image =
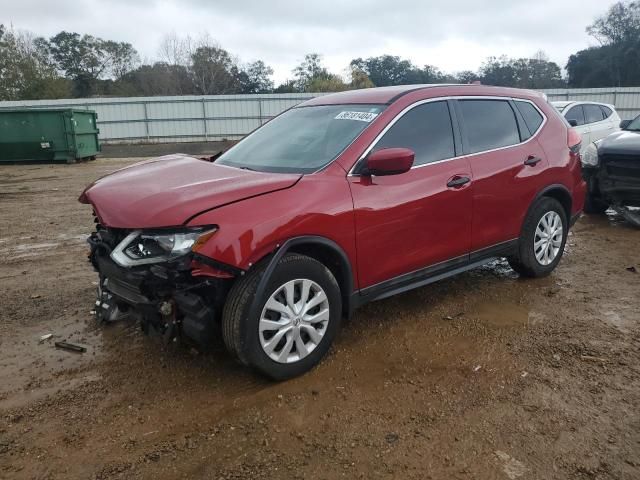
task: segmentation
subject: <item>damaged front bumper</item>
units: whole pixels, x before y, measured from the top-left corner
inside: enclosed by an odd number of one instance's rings
[[[584,166],[583,171],[584,178],[587,182],[590,194],[601,199],[611,206],[640,207],[640,160],[639,156],[605,154],[599,156],[599,163],[597,167]]]
[[[125,267],[114,261],[112,254],[132,232],[100,228],[87,239],[91,248],[89,259],[100,276],[96,304],[96,317],[103,321],[113,321],[126,316],[132,316],[140,320],[143,331],[150,333],[159,333],[168,341],[183,339],[204,348],[210,346],[215,336],[224,299],[229,288],[229,278],[193,276],[193,254],[188,254],[165,261]]]

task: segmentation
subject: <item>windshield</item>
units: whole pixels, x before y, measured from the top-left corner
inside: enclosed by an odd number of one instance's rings
[[[381,105],[331,105],[327,106],[300,107],[294,108],[275,118],[251,134],[221,156],[215,163],[240,168],[266,172],[293,173],[310,173],[316,171],[334,160],[380,113],[385,107]]]
[[[636,131],[640,131],[640,116],[637,116],[625,129],[625,130]]]

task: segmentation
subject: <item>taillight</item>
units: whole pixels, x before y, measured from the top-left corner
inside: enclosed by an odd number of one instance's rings
[[[581,147],[581,134],[577,130],[573,128],[569,128],[567,135],[567,144],[571,152],[575,154],[579,154]]]

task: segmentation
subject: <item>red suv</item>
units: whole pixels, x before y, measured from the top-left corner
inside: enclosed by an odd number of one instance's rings
[[[110,322],[125,314],[140,318],[144,329],[160,332],[168,340],[180,338],[208,346],[220,332],[229,351],[242,362],[277,380],[289,378],[310,370],[326,354],[343,320],[361,305],[468,270],[501,256],[522,276],[537,277],[549,274],[559,264],[569,229],[583,208],[585,185],[580,172],[579,137],[538,92],[473,85],[416,85],[352,91],[318,97],[282,113],[211,162],[183,155],[165,156],[133,165],[96,181],[83,192],[79,201],[93,205],[97,228],[90,238],[90,260],[100,275],[96,310],[99,318]]]

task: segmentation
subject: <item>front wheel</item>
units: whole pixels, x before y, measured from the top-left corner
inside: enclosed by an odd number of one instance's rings
[[[223,337],[228,350],[242,362],[255,368],[264,374],[276,380],[283,380],[303,374],[318,364],[329,349],[340,326],[342,309],[340,289],[331,271],[315,259],[300,254],[286,254],[278,263],[263,292],[258,292],[257,287],[267,265],[258,266],[255,270],[238,280],[230,292],[223,313]],[[250,312],[253,299],[257,294],[259,307],[256,312]]]
[[[508,259],[510,266],[520,275],[528,277],[541,277],[550,274],[555,268],[562,257],[568,232],[567,214],[561,204],[555,199],[548,197],[543,197],[537,201],[531,209],[525,221],[518,244],[517,254]]]

